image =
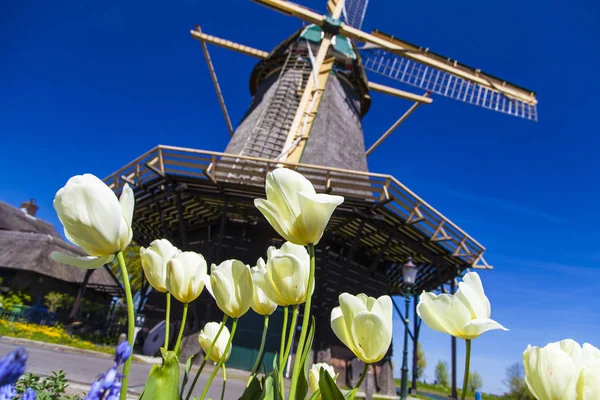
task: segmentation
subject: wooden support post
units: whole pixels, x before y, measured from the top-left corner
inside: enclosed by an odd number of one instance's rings
[[[161,225],[164,237],[171,241],[172,241],[172,236],[168,227],[168,225],[164,217],[164,212],[162,208],[158,199],[155,199],[155,205],[157,209],[158,215],[159,213],[159,218]]]
[[[452,362],[451,369],[451,394],[453,399],[458,399],[457,388],[457,373],[456,369],[457,365],[456,352],[456,346],[457,342],[456,337],[452,336],[451,339],[451,364]],[[451,294],[455,294],[455,282],[453,278],[450,285],[451,287]]]
[[[223,242],[226,224],[228,208],[229,204],[229,198],[225,197],[220,223],[219,229],[219,233],[218,244],[216,250],[215,259],[215,263],[218,263],[222,260],[220,259],[221,255]]]
[[[79,289],[75,300],[73,306],[69,315],[69,321],[72,321],[75,317],[77,313],[82,299],[85,294],[89,280],[90,276],[94,271],[94,269],[86,270],[85,276]]]
[[[231,121],[227,110],[222,92],[219,84],[213,64],[205,42],[201,37],[202,32],[200,26],[196,24],[196,30],[201,35],[195,35],[195,37],[198,37],[202,48],[209,71],[219,102],[222,112],[224,116],[229,133],[231,138],[234,132]]]
[[[360,238],[365,224],[365,220],[361,220],[359,227],[355,236],[349,253],[347,259],[350,262],[352,262],[355,253],[360,243]]]
[[[396,231],[392,231],[388,236],[388,237],[386,241],[379,251],[377,255],[373,260],[369,268],[369,272],[368,275],[369,277],[373,276],[378,265],[385,252],[389,248],[396,233]]]
[[[418,373],[418,343],[420,328],[420,319],[417,313],[417,307],[419,299],[419,296],[415,295],[413,298],[414,308],[413,331],[414,335],[413,346],[413,353],[412,378],[411,393],[415,394],[417,389]]]
[[[416,102],[387,130],[387,131],[379,137],[375,143],[366,151],[365,155],[368,156],[384,141],[416,110],[422,103],[420,102]],[[429,95],[429,93],[425,93],[425,97]]]
[[[179,237],[180,241],[179,245],[181,250],[183,251],[187,250],[187,241],[185,228],[185,224],[184,215],[180,192],[176,191],[175,194],[176,208],[178,213],[179,233]]]

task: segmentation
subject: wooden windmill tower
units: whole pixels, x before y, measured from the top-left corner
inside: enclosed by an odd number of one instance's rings
[[[367,33],[360,30],[369,0],[328,0],[328,15],[322,15],[286,0],[256,0],[262,4],[308,23],[269,52],[206,34],[198,27],[190,32],[201,43],[231,138],[224,153],[159,145],[104,179],[117,193],[126,181],[136,192],[134,240],[142,246],[159,237],[166,237],[183,249],[201,252],[209,262],[219,262],[227,258],[237,258],[249,264],[264,256],[267,246],[280,244],[281,240],[253,205],[253,198],[264,197],[264,179],[270,170],[283,165],[297,170],[311,180],[317,191],[344,195],[346,202],[336,210],[317,249],[317,272],[313,314],[318,319],[313,361],[332,363],[350,386],[361,369],[329,330],[329,314],[340,292],[365,293],[372,296],[406,294],[401,268],[410,256],[419,267],[412,294],[427,290],[453,291],[455,279],[470,268],[492,269],[483,258],[485,247],[391,175],[368,172],[367,156],[389,136],[419,105],[432,103],[432,96],[439,95],[529,120],[537,120],[536,98],[533,92],[378,31]],[[260,59],[250,75],[252,102],[240,124],[233,129],[207,47],[208,43],[234,50]],[[369,149],[365,146],[361,120],[371,105],[370,91],[377,91],[409,100],[414,103]],[[259,343],[261,322],[250,321],[244,329],[243,342],[236,342],[228,364],[239,367],[251,366],[255,349]],[[190,344],[197,343],[195,336],[205,321],[219,319],[219,312],[210,298],[202,297],[191,306]],[[389,356],[378,365],[370,387],[386,394],[396,394]],[[423,90],[421,95],[375,83],[367,78],[367,72],[374,77],[380,75]],[[150,297],[146,321],[154,324],[162,315],[162,296]],[[416,318],[410,332],[415,353],[421,323]],[[416,387],[416,363],[413,359],[413,387]],[[455,345],[453,341],[453,372],[455,368]],[[156,319],[150,313],[157,309]]]

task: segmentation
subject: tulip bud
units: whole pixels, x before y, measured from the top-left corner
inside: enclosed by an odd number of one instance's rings
[[[125,249],[132,240],[132,231],[131,227],[135,200],[133,192],[127,184],[123,187],[121,196],[118,200],[116,195],[103,181],[91,174],[86,174],[71,177],[65,186],[56,193],[53,205],[64,228],[66,238],[81,248],[90,255],[86,257],[75,257],[57,252],[52,252],[51,257],[55,261],[86,269],[97,268],[112,261],[116,253]]]
[[[382,296],[377,299],[361,294],[354,296],[344,292],[339,297],[340,306],[333,309],[331,316],[331,327],[338,338],[360,359],[366,363],[374,363],[380,361],[386,354],[391,343],[392,335],[392,302],[389,296]]]
[[[200,333],[198,337],[201,346],[207,357],[214,362],[218,362],[223,356],[230,337],[230,333],[227,327],[225,325],[218,336],[210,354],[208,354],[210,347],[211,347],[220,328],[221,324],[216,322],[208,322]],[[224,362],[228,361],[231,351],[231,347],[225,356]]]
[[[145,276],[152,287],[158,291],[163,293],[167,292],[166,283],[166,278],[167,262],[181,251],[174,246],[166,239],[157,239],[152,242],[148,248],[140,247],[140,257]]]
[[[254,203],[275,230],[288,241],[298,245],[318,244],[335,208],[344,201],[344,197],[325,194],[316,194],[315,190],[310,181],[300,174],[287,168],[278,168],[267,175],[265,187],[267,199],[255,199]]]
[[[437,295],[432,292],[423,292],[420,296],[417,312],[420,318],[432,329],[459,338],[467,340],[476,338],[486,331],[495,329],[508,330],[496,321],[490,319],[491,311],[490,303],[484,292],[480,277],[476,272],[469,272],[463,278],[463,282],[459,282],[459,289],[454,295],[446,294]]]
[[[254,285],[252,302],[251,307],[256,313],[262,315],[267,316],[272,314],[275,310],[277,308],[277,304],[268,298],[262,289],[255,285]],[[257,271],[257,267],[252,267],[252,272]]]
[[[286,241],[279,250],[274,247],[270,247],[267,252],[267,263],[262,259],[258,259],[257,266],[252,271],[254,282],[266,295],[272,301],[281,306],[296,305],[304,303],[306,299],[310,269],[310,258],[305,248]],[[314,290],[314,284],[310,291]]]
[[[309,383],[312,391],[315,392],[319,389],[320,372],[321,368],[325,369],[335,381],[336,376],[334,368],[330,365],[326,363],[316,363],[312,365],[312,366],[309,372]]]
[[[249,309],[251,305],[253,293],[253,286],[252,277],[249,266],[238,260],[225,260],[218,266],[214,264],[211,267],[211,275],[205,277],[205,283],[208,290],[215,300],[219,308],[230,317],[234,318],[238,318],[244,315]]]
[[[189,303],[199,297],[204,287],[204,279],[207,275],[207,265],[204,257],[200,254],[193,252],[181,252],[167,262],[167,267],[166,288],[177,300],[183,303]]]

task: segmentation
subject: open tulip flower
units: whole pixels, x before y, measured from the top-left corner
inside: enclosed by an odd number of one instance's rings
[[[359,359],[368,364],[380,361],[386,354],[391,343],[392,335],[392,302],[389,296],[382,296],[377,299],[361,294],[354,296],[344,292],[339,297],[340,306],[333,309],[331,315],[331,327],[336,335]]]
[[[463,282],[459,282],[459,289],[454,295],[446,294],[437,295],[431,292],[423,292],[420,297],[420,301],[417,307],[417,312],[420,318],[432,329],[459,338],[467,340],[474,339],[489,330],[497,329],[508,330],[497,322],[490,319],[491,309],[490,303],[484,292],[480,277],[476,272],[469,272],[463,278]]]
[[[267,251],[267,260],[266,264],[262,258],[258,260],[257,266],[252,268],[253,279],[255,284],[265,293],[268,298],[280,306],[298,305],[304,303],[306,300],[309,277],[310,259],[308,253],[304,247],[286,241],[279,250],[271,246]]]
[[[207,274],[207,263],[202,255],[194,252],[181,252],[169,260],[167,264],[166,287],[169,292],[179,301],[183,303],[189,303],[199,297],[204,287],[204,279]]]
[[[148,248],[140,247],[140,257],[145,276],[152,287],[158,291],[163,293],[167,292],[166,283],[167,262],[182,251],[174,246],[166,239],[158,239],[151,242]]]
[[[252,303],[253,293],[253,285],[250,267],[238,260],[225,260],[218,266],[214,264],[211,267],[211,275],[205,277],[205,283],[208,290],[215,300],[219,308],[230,317],[234,318],[238,318],[244,315],[249,309]]]
[[[214,362],[219,362],[223,356],[224,357],[223,362],[226,362],[229,358],[231,351],[231,347],[228,350],[226,355],[225,352],[230,337],[230,333],[227,327],[225,325],[214,342],[221,325],[216,322],[208,322],[200,333],[198,337],[201,346],[207,357]]]
[[[255,199],[254,203],[275,230],[286,240],[298,245],[315,245],[319,242],[335,208],[344,201],[344,197],[325,194],[317,194],[311,182],[299,173],[286,168],[277,168],[266,177],[266,199]]]
[[[600,399],[600,350],[586,342],[582,347],[570,338],[559,342],[550,343],[543,348],[528,346],[523,355],[525,378],[526,383],[531,393],[539,400],[593,400]]]
[[[52,252],[51,258],[58,262],[86,269],[94,269],[112,261],[117,253],[125,249],[132,240],[132,231],[131,226],[135,200],[133,192],[129,186],[125,183],[119,200],[115,194],[105,183],[92,174],[76,175],[69,179],[64,187],[57,191],[53,204],[68,240],[82,248],[90,256],[82,257],[75,257],[58,252]]]

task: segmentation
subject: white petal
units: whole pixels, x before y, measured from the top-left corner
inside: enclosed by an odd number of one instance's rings
[[[299,205],[301,209],[301,214],[302,224],[297,223],[291,227],[294,236],[304,238],[305,244],[317,244],[321,238],[326,227],[336,207],[344,201],[344,197],[324,194],[316,194],[299,192],[298,195]]]
[[[375,301],[380,311],[380,315],[384,321],[388,324],[390,331],[393,324],[392,322],[393,318],[392,301],[390,297],[386,295],[380,297]],[[374,310],[371,311],[375,312]],[[375,309],[375,307],[372,308]]]
[[[577,400],[600,400],[600,359],[584,367],[581,372],[577,384]]]
[[[584,358],[583,351],[582,347],[575,341],[571,339],[566,339],[555,343],[552,345],[558,345],[562,351],[566,353],[570,356],[573,363],[576,367],[581,368],[583,365]]]
[[[356,315],[353,322],[351,330],[353,339],[356,344],[359,351],[358,357],[363,361],[367,363],[374,363],[379,361],[384,357],[388,350],[391,343],[392,336],[392,332],[388,323],[381,318],[380,315],[366,311],[363,311]]]
[[[121,197],[120,195],[119,201],[121,208],[122,214],[127,224],[131,227],[132,223],[134,209],[135,203],[135,196],[133,191],[128,184],[125,184],[122,190]]]
[[[336,307],[332,309],[330,324],[332,329],[335,334],[352,352],[356,354],[357,350],[351,337],[350,331],[350,327],[347,326],[342,311],[340,307]]]
[[[72,177],[63,188],[58,191],[54,200],[53,205],[69,239],[89,254],[93,256],[103,256],[109,254],[114,254],[121,250],[120,243],[122,213],[118,200],[115,195],[106,184],[93,175],[85,174],[85,175]]]
[[[588,343],[584,343],[582,347],[583,357],[583,365],[587,365],[596,361],[600,360],[600,349],[599,349],[592,345]]]
[[[296,172],[287,168],[277,168],[270,173],[267,177],[265,185],[267,200],[271,202],[279,212],[281,216],[288,220],[293,220],[299,217],[301,211],[297,196],[299,192],[315,193],[314,188],[308,179]]]
[[[54,261],[84,269],[95,269],[113,261],[115,257],[113,254],[105,256],[99,257],[88,256],[82,257],[75,257],[59,252],[53,251],[50,256]]]
[[[287,240],[294,240],[294,238],[290,236],[289,231],[289,225],[292,223],[286,215],[281,215],[272,203],[267,200],[261,199],[255,199],[254,204],[267,220],[277,233]]]
[[[463,278],[463,282],[459,282],[459,288],[455,295],[458,298],[464,303],[471,313],[471,319],[484,318],[489,318],[491,314],[491,308],[489,300],[485,295],[481,280],[479,276],[476,272],[469,272]]]
[[[472,339],[477,337],[487,331],[500,329],[505,331],[509,331],[500,324],[492,319],[486,318],[482,318],[480,319],[475,319],[468,322],[465,326],[461,338],[466,339]]]

